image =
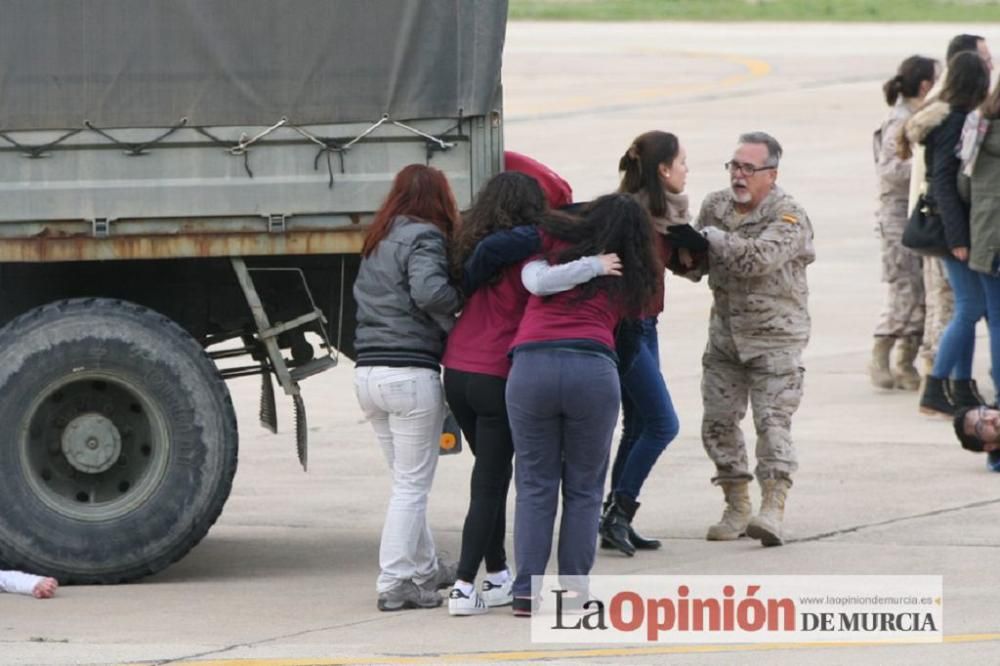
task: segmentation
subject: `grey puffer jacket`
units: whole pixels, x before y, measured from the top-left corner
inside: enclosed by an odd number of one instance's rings
[[[994,261],[1000,254],[1000,121],[992,120],[982,143],[972,176],[971,189],[971,243],[969,265],[973,270],[992,274]]]
[[[418,218],[399,216],[394,219],[389,233],[379,244],[371,255],[363,259],[352,291],[358,306],[355,345],[358,365],[412,366],[438,368],[446,336],[454,323],[454,315],[462,306],[460,290],[450,282],[445,237],[437,227]]]

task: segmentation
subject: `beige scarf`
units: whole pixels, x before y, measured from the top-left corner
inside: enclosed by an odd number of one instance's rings
[[[662,217],[650,215],[654,227],[658,233],[665,234],[668,227],[690,223],[692,218],[689,209],[689,200],[686,194],[664,191],[666,209]],[[649,198],[645,191],[640,191],[636,196],[637,201],[648,211],[649,207]]]

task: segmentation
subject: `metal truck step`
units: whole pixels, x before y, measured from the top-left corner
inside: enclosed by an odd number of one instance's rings
[[[324,356],[311,360],[299,366],[290,369],[290,374],[293,380],[298,381],[336,366],[338,361],[330,356]]]

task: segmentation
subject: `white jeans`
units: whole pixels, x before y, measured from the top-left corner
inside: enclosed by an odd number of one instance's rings
[[[419,584],[431,578],[436,573],[436,553],[427,520],[427,502],[437,465],[440,436],[444,417],[444,397],[439,373],[429,369],[406,367],[356,367],[355,388],[360,406],[372,425],[392,474],[392,490],[382,533],[379,557],[380,571],[376,587],[379,593],[387,591],[400,582],[409,579]]]

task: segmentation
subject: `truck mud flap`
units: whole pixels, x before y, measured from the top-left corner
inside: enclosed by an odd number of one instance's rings
[[[261,361],[260,370],[262,378],[259,414],[261,425],[272,432],[277,432],[277,410],[271,373],[276,377],[284,393],[292,398],[294,405],[297,455],[303,470],[307,470],[308,460],[308,432],[306,411],[299,384],[301,380],[336,366],[337,358],[331,354],[332,346],[326,334],[326,319],[313,300],[304,276],[299,269],[248,268],[242,258],[234,257],[230,260],[253,316],[256,327],[256,339],[266,352],[266,358]],[[287,322],[272,325],[250,274],[255,271],[293,271],[298,273],[310,302],[311,310]],[[325,354],[294,367],[289,367],[278,345],[278,335],[300,328],[319,334]]]

